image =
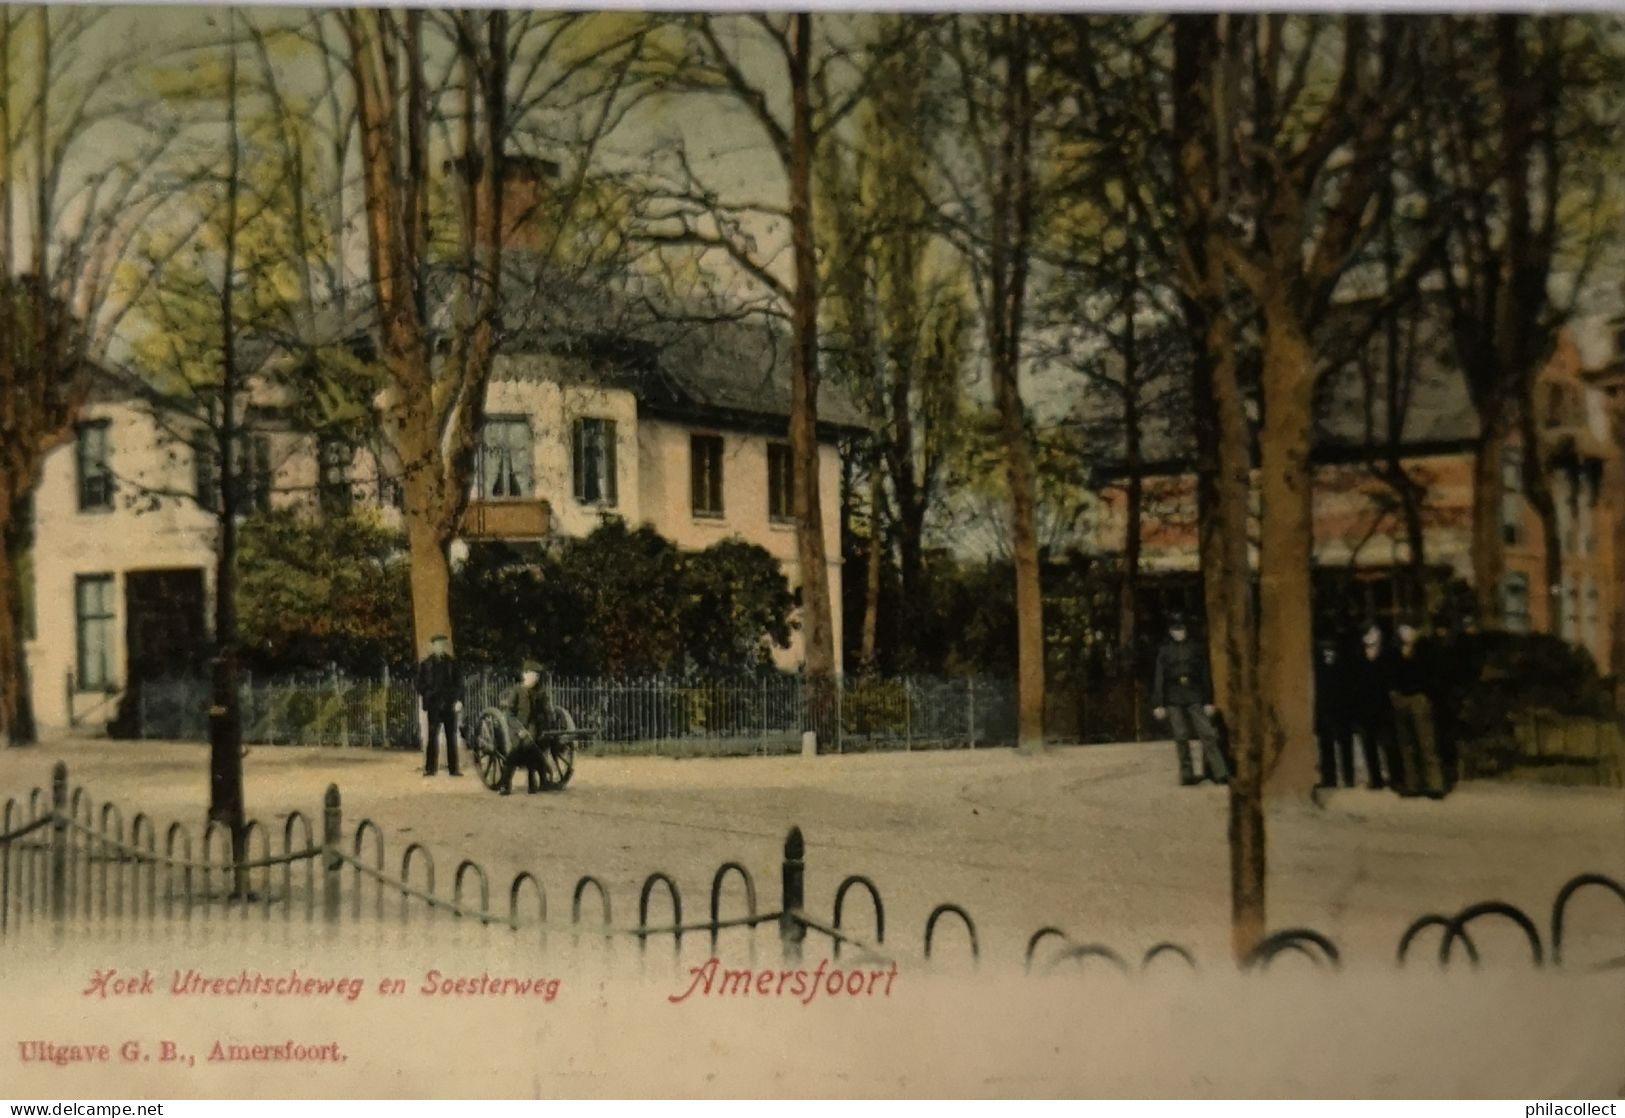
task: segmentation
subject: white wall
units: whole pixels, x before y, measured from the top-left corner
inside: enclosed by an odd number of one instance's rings
[[[785,441],[759,434],[696,426],[645,417],[638,428],[641,501],[645,521],[681,548],[698,551],[732,536],[760,546],[780,561],[793,589],[801,582],[795,524],[774,521],[769,517],[767,444]],[[841,556],[839,530],[840,464],[837,448],[827,444],[820,447],[821,501],[837,660],[839,666],[841,642]],[[691,509],[690,437],[695,434],[710,434],[723,438],[723,516],[696,516]],[[775,653],[780,667],[795,668],[801,661],[800,635],[795,633],[790,648]]]
[[[34,589],[36,635],[27,648],[36,718],[44,730],[64,728],[71,721],[66,678],[76,671],[76,577],[109,574],[114,576],[113,663],[114,681],[121,684],[128,676],[125,640],[125,574],[132,571],[197,568],[204,572],[205,594],[212,593],[214,518],[183,497],[161,497],[151,490],[192,490],[191,450],[162,436],[148,414],[127,404],[92,404],[84,410],[85,421],[110,420],[110,464],[116,479],[112,509],[79,511],[75,442],[70,441],[47,456],[35,498]],[[80,722],[100,724],[115,714],[119,694],[75,692],[71,711]]]
[[[98,726],[116,713],[119,693],[67,693],[67,678],[76,671],[75,579],[82,574],[114,576],[113,663],[116,683],[128,679],[125,636],[125,575],[136,570],[197,569],[204,573],[206,623],[211,623],[215,519],[184,496],[193,489],[194,469],[190,448],[163,435],[145,410],[126,403],[98,403],[85,408],[85,421],[109,420],[112,469],[117,479],[112,509],[79,512],[75,444],[70,441],[47,456],[36,498],[34,565],[36,637],[27,645],[36,717],[45,730]],[[535,494],[550,504],[556,533],[583,536],[599,525],[601,510],[574,501],[570,434],[577,416],[615,420],[617,440],[617,504],[612,511],[631,524],[647,523],[682,548],[695,551],[732,536],[760,546],[780,561],[793,588],[800,584],[795,527],[768,517],[767,450],[770,437],[642,418],[631,392],[538,380],[493,380],[487,394],[487,414],[525,414],[533,421]],[[314,440],[304,436],[273,434],[274,505],[314,506],[318,475]],[[690,434],[718,434],[724,441],[724,516],[695,517],[690,505]],[[824,527],[837,656],[841,639],[841,572],[839,526],[840,462],[834,445],[819,448]],[[358,508],[374,502],[377,484],[370,454],[358,452],[352,464]],[[800,634],[775,659],[786,669],[800,665]]]

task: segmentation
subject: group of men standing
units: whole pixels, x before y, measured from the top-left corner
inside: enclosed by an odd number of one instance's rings
[[[1369,624],[1361,632],[1358,650],[1349,655],[1332,639],[1320,642],[1315,677],[1315,728],[1319,743],[1321,787],[1352,787],[1355,783],[1353,737],[1359,737],[1369,788],[1387,788],[1403,796],[1444,797],[1454,780],[1453,690],[1443,648],[1423,637],[1418,622],[1407,618],[1396,625],[1396,641],[1390,645],[1380,625]]]
[[[1348,654],[1336,639],[1319,642],[1315,667],[1315,732],[1318,740],[1320,788],[1355,786],[1354,738],[1360,741],[1369,788],[1388,788],[1403,796],[1444,797],[1454,779],[1453,699],[1442,649],[1423,638],[1418,624],[1407,618],[1396,627],[1396,643],[1390,646],[1381,627],[1374,623],[1362,629],[1358,650]],[[1154,717],[1168,723],[1176,746],[1180,784],[1226,783],[1230,774],[1217,727],[1206,646],[1191,639],[1184,617],[1174,614],[1154,663],[1151,696]],[[1200,743],[1203,771],[1198,774],[1190,745],[1193,733]]]

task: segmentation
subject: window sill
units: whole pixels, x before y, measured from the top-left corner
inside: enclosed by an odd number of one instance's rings
[[[696,521],[711,523],[721,523],[725,522],[726,514],[720,511],[716,512],[697,510],[691,510],[691,516]]]
[[[100,687],[75,687],[74,696],[89,696],[108,697],[118,694],[123,689],[115,685],[110,684]]]
[[[107,505],[85,506],[81,505],[78,510],[79,514],[84,515],[105,515],[110,514],[116,510],[112,504]]]
[[[769,516],[769,527],[776,530],[794,531],[797,528],[798,522],[794,517],[775,517]]]

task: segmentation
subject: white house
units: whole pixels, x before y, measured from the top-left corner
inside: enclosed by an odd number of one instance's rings
[[[791,509],[787,379],[781,361],[740,361],[738,348],[597,346],[577,340],[571,353],[511,346],[495,360],[471,496],[454,562],[473,541],[520,541],[589,533],[606,515],[650,526],[682,548],[698,550],[731,536],[759,545],[781,561],[793,588],[801,584]],[[36,717],[43,731],[97,731],[118,718],[131,681],[202,667],[209,642],[216,521],[191,498],[215,485],[211,463],[143,402],[104,390],[85,407],[75,440],[49,455],[35,499],[33,627],[27,650]],[[240,455],[250,509],[297,504],[318,516],[324,508],[372,503],[391,517],[388,454],[300,433],[273,406],[256,408]],[[839,434],[862,425],[851,403],[826,388],[820,404],[820,482],[837,655],[840,647]],[[782,667],[798,665],[802,650],[797,642],[778,656]]]

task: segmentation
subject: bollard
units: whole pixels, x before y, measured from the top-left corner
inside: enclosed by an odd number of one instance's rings
[[[336,785],[330,785],[324,800],[322,857],[323,861],[323,909],[325,918],[336,923],[340,914],[343,859],[341,855],[342,845],[342,819],[340,795]]]
[[[52,782],[52,817],[49,872],[50,908],[52,918],[59,922],[64,919],[67,910],[68,814],[68,777],[66,764],[60,761],[53,767]]]
[[[786,962],[798,962],[802,956],[802,944],[807,930],[799,917],[804,905],[804,840],[799,827],[792,827],[785,841],[782,872],[782,902],[779,922],[783,957]]]

